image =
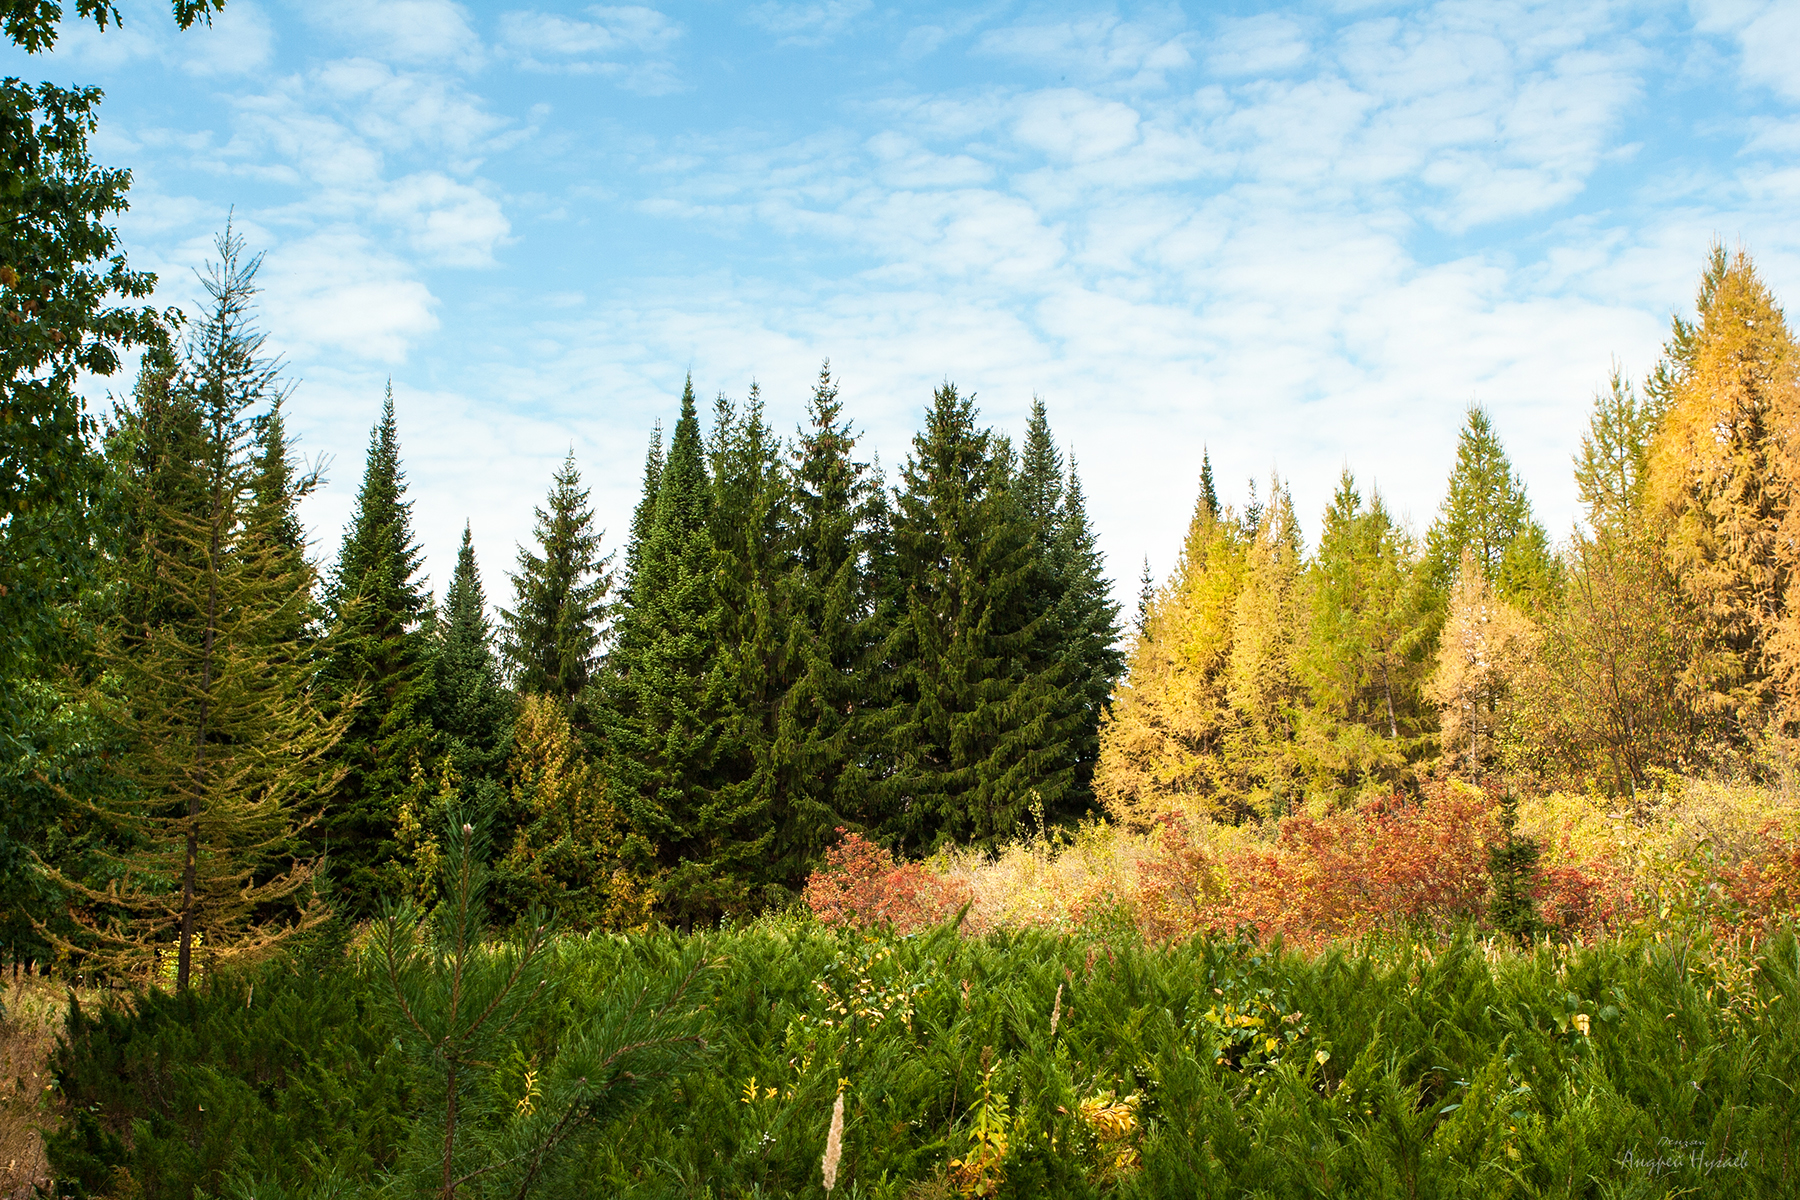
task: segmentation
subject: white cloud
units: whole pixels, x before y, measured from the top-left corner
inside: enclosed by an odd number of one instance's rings
[[[855,19],[870,10],[873,0],[802,0],[798,2],[782,2],[778,0],[763,0],[744,9],[745,19],[755,26],[777,35],[788,45],[817,45],[828,41],[848,28]]]
[[[1187,33],[1160,25],[1128,21],[1112,15],[1096,15],[1068,21],[1039,24],[1019,24],[986,33],[976,43],[977,52],[1019,61],[1050,71],[1063,73],[1083,82],[1105,81],[1137,87],[1160,86],[1168,73],[1184,70],[1192,65]]]
[[[311,22],[337,35],[351,54],[391,61],[424,64],[451,64],[465,68],[478,65],[483,55],[481,42],[471,27],[464,8],[450,0],[308,0],[303,8]]]
[[[1071,89],[1059,89],[1034,94],[1025,100],[1014,133],[1025,144],[1063,161],[1084,162],[1116,153],[1138,141],[1139,113],[1126,105]]]
[[[1747,81],[1766,87],[1791,100],[1800,100],[1800,75],[1794,64],[1800,61],[1800,10],[1789,0],[1697,0],[1693,5],[1702,31],[1732,34],[1739,42],[1742,74]]]
[[[1311,48],[1300,23],[1290,17],[1279,14],[1265,14],[1254,17],[1221,20],[1206,41],[1206,68],[1211,75],[1227,77],[1256,76],[1287,72],[1305,62],[1311,54]]]
[[[655,95],[679,90],[683,85],[667,53],[682,36],[682,27],[655,9],[639,6],[589,8],[586,20],[535,11],[517,11],[504,14],[500,21],[500,47],[521,66],[529,70],[603,75],[634,92]]]
[[[510,233],[510,225],[499,204],[484,192],[435,172],[423,172],[396,180],[377,196],[372,207],[376,216],[404,228],[414,248],[430,263],[457,266],[492,266],[494,247]]]
[[[393,363],[403,362],[410,344],[438,328],[437,301],[403,261],[355,227],[339,225],[327,228],[269,250],[263,275],[268,328],[276,331],[292,359],[341,352],[366,360]]]
[[[252,0],[235,0],[228,7],[212,16],[210,28],[196,30],[179,38],[175,45],[182,55],[184,69],[196,75],[213,76],[241,75],[261,70],[271,61],[274,49],[274,28],[266,12]]]

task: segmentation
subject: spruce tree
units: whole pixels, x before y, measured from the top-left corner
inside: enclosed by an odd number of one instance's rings
[[[529,695],[549,695],[569,705],[585,690],[597,658],[611,577],[608,568],[611,556],[600,554],[601,533],[594,529],[588,490],[582,487],[572,450],[554,477],[546,508],[537,509],[534,535],[542,553],[520,547],[518,573],[512,577],[515,596],[513,609],[502,611],[504,653],[516,691]]]
[[[635,645],[634,622],[637,611],[634,584],[640,572],[643,550],[654,522],[658,491],[665,460],[661,423],[659,419],[654,427],[650,444],[647,450],[640,497],[634,508],[617,602],[613,615],[611,653],[599,680],[599,690],[604,692],[624,669]],[[601,704],[611,703],[601,698]]]
[[[442,740],[441,749],[452,756],[455,771],[465,779],[498,779],[508,751],[513,703],[501,681],[470,529],[466,522],[456,566],[437,615],[432,659],[431,724]]]
[[[1456,580],[1463,550],[1471,551],[1477,567],[1511,603],[1533,606],[1547,600],[1556,585],[1556,568],[1545,529],[1533,518],[1523,485],[1511,465],[1484,409],[1470,406],[1459,440],[1457,458],[1438,519],[1428,532],[1425,554],[1427,577],[1437,597],[1447,597]]]
[[[1346,468],[1325,514],[1318,548],[1307,570],[1309,589],[1308,624],[1299,664],[1310,702],[1308,716],[1313,773],[1344,789],[1370,780],[1391,783],[1401,765],[1422,753],[1431,721],[1421,699],[1431,623],[1414,541],[1392,517],[1378,494],[1365,503],[1350,472]]]
[[[368,915],[375,910],[396,851],[395,826],[402,800],[417,789],[421,766],[429,764],[435,748],[431,726],[430,601],[419,578],[421,552],[413,537],[390,384],[374,429],[353,515],[324,594],[331,630],[325,645],[321,681],[336,704],[351,711],[351,723],[339,751],[345,776],[324,824],[323,834],[335,878],[352,915]]]
[[[1134,631],[1139,640],[1150,637],[1150,619],[1156,599],[1156,587],[1147,554],[1143,560],[1139,583]]]
[[[724,619],[719,592],[719,552],[713,541],[713,497],[690,378],[684,389],[681,414],[657,478],[655,502],[631,577],[625,637],[616,649],[603,713],[610,791],[633,827],[654,846],[663,912],[688,927],[746,908],[770,840],[748,785],[727,778],[720,766],[733,760],[732,679],[718,642]]]
[[[1072,677],[1068,683],[1075,721],[1070,743],[1074,764],[1071,794],[1058,815],[1066,819],[1086,815],[1097,808],[1092,785],[1099,754],[1099,728],[1125,666],[1120,640],[1120,608],[1103,573],[1104,563],[1087,517],[1085,496],[1076,464],[1071,455],[1051,560],[1061,586],[1054,615],[1069,654]]]
[[[319,919],[318,908],[295,911],[312,875],[297,836],[336,774],[326,759],[345,724],[314,707],[311,652],[292,635],[309,611],[315,574],[292,538],[294,489],[270,490],[267,461],[288,449],[279,434],[256,453],[250,409],[278,398],[277,363],[260,355],[263,337],[250,322],[257,258],[244,259],[241,239],[228,231],[218,239],[220,262],[203,277],[211,303],[175,374],[164,356],[153,358],[140,382],[138,408],[124,412],[111,440],[129,515],[119,558],[124,599],[101,627],[97,657],[105,669],[90,698],[120,736],[115,791],[70,800],[116,831],[105,886],[54,871],[58,883],[86,903],[85,934],[66,946],[110,966],[139,972],[172,951],[177,988],[189,986],[200,947],[210,960],[260,951]]]
[[[884,771],[878,750],[886,685],[881,652],[891,620],[891,599],[880,575],[886,509],[877,469],[853,457],[860,436],[842,414],[837,385],[825,363],[808,404],[808,424],[795,438],[789,474],[792,557],[783,587],[791,613],[784,652],[788,686],[782,696],[774,748],[773,878],[790,887],[799,887],[841,825],[869,830],[879,825],[875,788]]]
[[[973,402],[948,384],[938,389],[905,467],[892,529],[896,578],[905,600],[887,651],[896,668],[897,691],[888,743],[895,771],[884,783],[890,815],[887,832],[904,847],[928,848],[951,840],[990,847],[1015,834],[1035,805],[1054,812],[1073,787],[1069,683],[1060,669],[1030,670],[1053,613],[1033,610],[1035,574],[1042,566],[1025,504],[1014,485],[1015,466],[1007,443],[977,425]]]
[[[793,554],[788,481],[781,463],[781,448],[764,419],[760,390],[754,384],[742,412],[722,395],[717,401],[709,454],[713,495],[710,519],[717,561],[720,620],[717,650],[728,685],[729,728],[717,766],[721,785],[737,794],[736,805],[772,818],[771,837],[783,820],[782,773],[776,761],[781,705],[792,681],[792,658],[788,652],[793,596],[789,584]],[[745,882],[774,886],[777,894],[804,881],[765,859],[755,877]]]

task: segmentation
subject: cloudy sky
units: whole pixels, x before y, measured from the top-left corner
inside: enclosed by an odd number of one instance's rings
[[[1079,461],[1112,572],[1131,593],[1142,556],[1170,568],[1208,446],[1229,499],[1276,469],[1290,483],[1308,533],[1345,464],[1423,529],[1436,511],[1465,406],[1486,405],[1553,533],[1578,516],[1568,463],[1613,359],[1635,377],[1652,367],[1671,312],[1686,310],[1710,239],[1748,247],[1779,297],[1800,293],[1800,5],[1788,0],[1294,5],[886,4],[862,0],[518,8],[437,0],[231,0],[210,29],[176,32],[164,4],[125,2],[123,30],[66,29],[53,56],[0,55],[0,72],[106,88],[95,158],[135,172],[123,236],[136,265],[159,272],[165,303],[192,303],[196,276],[229,212],[264,262],[262,320],[298,383],[291,411],[306,454],[331,458],[330,487],[307,510],[323,558],[334,555],[385,382],[391,377],[427,568],[440,589],[468,518],[494,601],[556,463],[572,445],[613,545],[625,530],[652,421],[672,421],[685,372],[705,398],[760,384],[777,430],[793,429],[821,360],[829,356],[849,411],[889,467],[902,460],[933,386],[947,378],[976,395],[986,420],[1016,434],[1035,393]]]

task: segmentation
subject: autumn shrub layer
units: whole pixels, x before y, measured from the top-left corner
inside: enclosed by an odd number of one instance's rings
[[[863,928],[886,921],[902,932],[933,922],[966,902],[966,929],[1125,927],[1154,940],[1245,931],[1308,948],[1378,932],[1443,933],[1465,926],[1488,929],[1494,889],[1489,853],[1505,836],[1500,795],[1450,780],[1429,785],[1420,796],[1378,795],[1344,807],[1322,806],[1264,822],[1231,826],[1190,814],[1166,813],[1143,831],[1102,824],[1018,840],[994,855],[946,852],[924,863],[902,864],[855,834],[845,840],[810,881],[806,898],[820,920]],[[1800,902],[1800,812],[1791,799],[1765,789],[1686,781],[1633,808],[1605,798],[1560,793],[1521,800],[1514,835],[1535,845],[1538,859],[1523,883],[1535,909],[1535,932],[1558,940],[1589,940],[1635,927],[1703,929],[1720,936],[1763,937]]]

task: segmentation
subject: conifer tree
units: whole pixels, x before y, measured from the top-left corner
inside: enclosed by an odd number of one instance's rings
[[[1703,710],[1730,720],[1741,743],[1760,734],[1779,708],[1793,711],[1800,643],[1789,613],[1798,555],[1793,548],[1800,518],[1794,511],[1796,435],[1800,433],[1800,355],[1779,307],[1744,252],[1729,257],[1716,245],[1700,290],[1697,326],[1678,320],[1656,380],[1656,394],[1667,395],[1668,408],[1650,458],[1649,492],[1667,527],[1667,550],[1682,588],[1706,620],[1702,642],[1685,675]]]
[[[1143,560],[1139,584],[1136,618],[1134,628],[1136,636],[1140,639],[1146,639],[1149,635],[1150,616],[1153,610],[1156,597],[1156,586],[1147,554]]]
[[[1146,630],[1129,650],[1129,669],[1100,728],[1100,757],[1095,783],[1098,799],[1113,818],[1133,826],[1146,827],[1167,813],[1193,810],[1227,819],[1249,815],[1242,798],[1220,779],[1219,758],[1232,720],[1225,676],[1231,655],[1235,613],[1247,572],[1249,541],[1235,512],[1214,509],[1202,483],[1179,559],[1166,586],[1154,597]]]
[[[339,751],[345,776],[322,829],[332,868],[352,914],[373,913],[395,853],[394,831],[400,804],[420,778],[418,766],[432,759],[430,601],[418,577],[422,553],[413,538],[390,384],[372,436],[351,522],[324,594],[332,629],[324,648],[322,682],[336,703],[352,709],[351,723]]]
[[[1471,551],[1477,567],[1510,602],[1530,604],[1546,599],[1555,588],[1556,570],[1545,529],[1534,520],[1522,483],[1513,470],[1485,410],[1471,405],[1459,440],[1457,457],[1439,517],[1426,535],[1426,575],[1436,595],[1447,596],[1456,579],[1463,550]]]
[[[1317,552],[1309,568],[1309,610],[1306,638],[1299,665],[1309,698],[1308,730],[1313,772],[1329,774],[1337,786],[1351,786],[1371,778],[1391,780],[1400,766],[1422,750],[1421,741],[1432,723],[1422,709],[1421,685],[1428,666],[1425,655],[1430,629],[1413,540],[1393,519],[1377,494],[1365,505],[1351,473],[1346,468],[1326,512]]]
[[[685,926],[711,921],[723,912],[744,911],[770,839],[756,796],[744,782],[728,779],[720,765],[733,761],[732,680],[718,645],[724,617],[719,592],[719,552],[713,541],[713,498],[690,378],[684,390],[681,413],[658,477],[654,508],[630,581],[630,607],[625,623],[628,636],[615,651],[604,716],[610,787],[632,826],[655,847],[663,910]]]
[[[719,640],[717,651],[727,680],[729,725],[718,767],[721,784],[740,793],[736,806],[767,815],[771,836],[779,841],[787,817],[778,747],[781,704],[792,683],[794,663],[788,650],[793,614],[792,564],[794,559],[790,493],[779,444],[766,422],[759,388],[753,384],[741,413],[724,395],[717,399],[709,456],[713,491],[712,538],[718,557]],[[773,862],[766,858],[752,883],[792,889],[804,881],[804,871],[779,862],[778,852]]]
[[[436,642],[432,652],[431,724],[442,739],[441,749],[452,756],[455,771],[465,779],[497,779],[508,751],[513,703],[501,682],[471,532],[466,522],[456,566],[436,619]]]
[[[511,805],[522,815],[495,869],[496,897],[503,911],[520,917],[536,905],[571,930],[622,929],[644,925],[649,916],[650,893],[626,866],[628,828],[622,815],[608,798],[604,773],[581,753],[565,706],[556,697],[528,694],[521,698],[514,746],[508,772]]]
[[[647,451],[640,497],[634,509],[612,627],[611,652],[600,680],[600,690],[604,691],[625,668],[635,645],[634,619],[638,609],[634,585],[640,573],[643,549],[649,538],[654,519],[658,492],[665,460],[661,420],[654,427],[650,444]],[[606,705],[613,701],[601,700]]]
[[[1689,767],[1703,758],[1703,744],[1711,735],[1683,678],[1701,645],[1696,636],[1705,623],[1680,590],[1662,539],[1663,518],[1650,510],[1647,496],[1649,456],[1660,418],[1657,402],[1640,400],[1615,366],[1608,390],[1598,393],[1576,465],[1577,488],[1587,510],[1587,528],[1572,539],[1563,601],[1545,619],[1540,653],[1547,692],[1542,698],[1544,750],[1576,782],[1628,797],[1649,781],[1652,770]]]
[[[1598,394],[1576,463],[1575,481],[1592,530],[1640,530],[1644,524],[1650,448],[1663,415],[1655,403],[1640,398],[1615,362],[1611,372],[1608,391]]]
[[[784,654],[789,683],[782,697],[775,746],[774,877],[789,886],[798,886],[843,825],[876,828],[876,785],[884,773],[879,747],[886,689],[881,652],[891,620],[891,598],[880,574],[885,508],[878,470],[853,458],[859,435],[846,420],[828,361],[821,370],[808,406],[808,425],[796,435],[789,474],[792,555],[785,587],[791,614]]]
[[[897,698],[890,737],[895,771],[887,783],[893,833],[905,845],[923,849],[949,840],[989,846],[1015,833],[1034,805],[1055,812],[1073,787],[1073,756],[1068,744],[1075,730],[1067,674],[1056,666],[1032,671],[1051,612],[1032,610],[1034,573],[1041,568],[1026,507],[1014,484],[1011,450],[989,431],[977,428],[974,404],[947,384],[938,390],[904,470],[893,525],[896,577],[905,599],[887,654],[897,665]]]
[[[1441,637],[1436,668],[1427,685],[1427,695],[1439,707],[1442,748],[1447,765],[1477,779],[1495,764],[1508,742],[1515,743],[1531,688],[1530,678],[1539,642],[1539,631],[1525,615],[1499,595],[1471,550],[1465,550]]]
[[[1071,456],[1062,495],[1062,504],[1051,552],[1051,562],[1060,584],[1055,620],[1068,653],[1072,676],[1069,689],[1076,723],[1070,741],[1074,764],[1071,794],[1059,815],[1065,819],[1083,816],[1097,809],[1092,785],[1099,754],[1099,727],[1124,668],[1124,654],[1118,647],[1120,608],[1103,573],[1105,565],[1087,516],[1085,495],[1077,465]]]
[[[291,635],[310,609],[314,572],[292,537],[294,486],[270,487],[268,460],[288,453],[277,419],[257,454],[249,410],[278,398],[278,363],[260,356],[263,337],[250,322],[259,258],[244,259],[241,239],[228,229],[217,241],[221,261],[203,277],[211,303],[175,374],[164,356],[147,363],[136,409],[124,412],[112,438],[131,517],[120,554],[125,598],[101,630],[97,657],[106,670],[92,697],[121,735],[116,792],[75,801],[118,832],[106,887],[52,870],[58,883],[86,902],[83,936],[67,946],[116,969],[139,971],[173,951],[176,987],[189,986],[200,946],[210,960],[260,951],[320,918],[320,909],[297,907],[311,877],[297,835],[310,818],[304,808],[330,789],[335,773],[325,759],[345,727],[314,707],[310,650]]]
[[[524,694],[553,696],[568,705],[586,688],[596,659],[611,581],[609,555],[600,555],[601,533],[594,529],[588,490],[582,487],[572,450],[555,476],[545,509],[537,509],[534,534],[542,553],[520,547],[518,573],[512,577],[515,596],[513,609],[502,611],[504,652],[515,689]]]

